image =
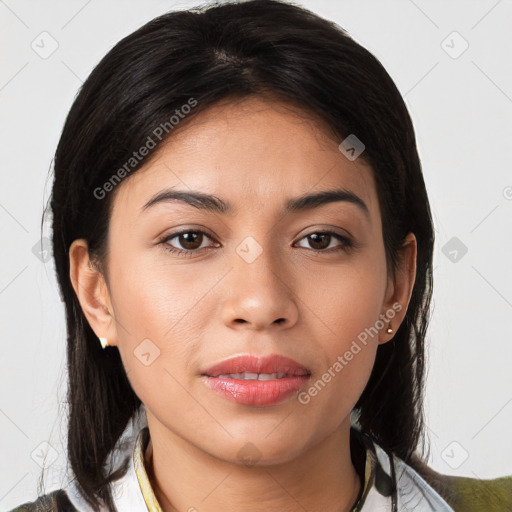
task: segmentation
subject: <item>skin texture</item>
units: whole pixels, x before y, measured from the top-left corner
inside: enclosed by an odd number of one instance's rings
[[[144,460],[157,497],[164,510],[237,511],[350,510],[362,486],[351,460],[349,445],[350,414],[370,376],[378,344],[388,342],[394,334],[387,334],[388,321],[324,388],[304,406],[294,396],[274,406],[252,407],[230,402],[207,388],[200,374],[207,368],[231,356],[280,354],[298,361],[311,371],[310,385],[317,380],[347,351],[363,330],[375,326],[380,315],[401,304],[390,324],[395,332],[404,318],[415,278],[416,242],[413,234],[407,236],[395,280],[387,275],[380,211],[371,168],[359,158],[351,162],[338,150],[339,141],[321,121],[289,105],[258,97],[211,107],[171,136],[152,161],[117,186],[109,229],[109,254],[103,273],[89,261],[86,240],[76,240],[70,248],[71,280],[86,316],[95,333],[118,347],[132,387],[146,407],[151,439]],[[171,187],[185,191],[196,190],[216,196],[234,206],[234,214],[209,213],[178,201],[161,202],[143,211],[143,206],[159,191]],[[344,187],[366,202],[370,216],[348,201],[333,202],[305,211],[283,214],[285,201],[302,195]],[[186,228],[207,232],[202,239],[176,237],[165,243],[180,249],[193,247],[191,257],[169,253],[157,240]],[[145,338],[161,350],[159,356],[147,367],[133,353]],[[255,239],[263,252],[250,264],[236,250],[249,235]],[[334,236],[312,241],[307,235],[331,230],[356,242],[352,250]],[[257,464],[248,467],[239,456],[250,446],[257,452]]]

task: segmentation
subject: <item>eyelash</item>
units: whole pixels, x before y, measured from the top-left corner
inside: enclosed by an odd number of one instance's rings
[[[167,244],[167,242],[183,234],[190,233],[196,233],[205,235],[207,238],[212,239],[206,232],[199,230],[192,230],[190,229],[178,232],[162,237],[157,243],[162,246],[164,250],[179,256],[191,257],[202,249],[189,250],[179,249]],[[315,234],[329,235],[337,239],[343,243],[339,246],[328,249],[319,249],[321,250],[309,249],[318,254],[323,253],[327,253],[343,251],[349,252],[359,246],[352,240],[335,232],[326,230],[328,231],[315,231],[308,234],[301,238],[299,241],[312,235]],[[204,249],[211,249],[209,248],[201,248]]]

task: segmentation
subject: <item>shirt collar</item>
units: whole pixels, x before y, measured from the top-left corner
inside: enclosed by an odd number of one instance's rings
[[[163,512],[155,496],[144,466],[144,453],[149,441],[149,431],[148,427],[144,427],[138,434],[133,453],[133,460],[136,474],[143,497],[149,512]]]
[[[373,441],[366,435],[351,427],[351,446],[357,443],[364,449],[364,483],[358,500],[351,512],[368,512],[372,510],[376,510],[376,506],[384,507],[378,510],[391,510],[391,497],[393,489],[393,482],[390,476],[383,470],[376,453]],[[152,487],[144,465],[144,454],[149,441],[149,427],[143,427],[136,438],[133,454],[133,462],[137,478],[148,512],[163,512],[157,500]]]

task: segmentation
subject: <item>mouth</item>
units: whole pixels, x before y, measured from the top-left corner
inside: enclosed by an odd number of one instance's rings
[[[268,380],[290,376],[303,376],[312,373],[305,366],[290,358],[278,355],[273,354],[266,356],[262,356],[246,355],[233,357],[216,364],[202,372],[202,374],[211,377],[229,376],[233,378],[248,380],[260,380],[259,377],[262,376],[262,380]]]
[[[210,377],[217,378],[231,379],[246,380],[253,380],[266,381],[276,379],[280,379],[293,376],[287,373],[282,372],[276,373],[262,373],[242,372],[244,373],[222,374],[215,376],[210,375]]]
[[[223,361],[202,372],[201,376],[209,389],[229,400],[243,405],[256,406],[260,407],[278,404],[295,394],[305,386],[312,373],[304,366],[292,359],[277,355],[271,355],[266,357],[248,356],[240,356]]]

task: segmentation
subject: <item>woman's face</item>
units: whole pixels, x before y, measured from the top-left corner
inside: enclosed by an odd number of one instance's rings
[[[95,333],[118,347],[132,387],[146,407],[150,427],[168,432],[223,460],[240,461],[249,441],[263,463],[291,460],[349,422],[350,413],[369,379],[379,342],[389,341],[394,335],[385,333],[389,323],[395,331],[404,316],[414,278],[415,241],[408,245],[407,270],[394,281],[388,279],[377,193],[371,170],[360,158],[351,161],[342,153],[324,125],[275,103],[254,98],[210,108],[170,138],[158,157],[117,186],[108,235],[108,286],[97,292],[112,315],[86,313]],[[304,376],[290,376],[301,372],[288,368],[283,383],[274,375],[261,384],[250,381],[210,375],[213,366],[239,355],[259,357],[277,355],[292,359],[309,372]],[[343,190],[360,199],[319,201],[287,210],[287,204],[306,195]],[[193,205],[176,199],[152,200],[165,191],[211,195],[217,198]]]

